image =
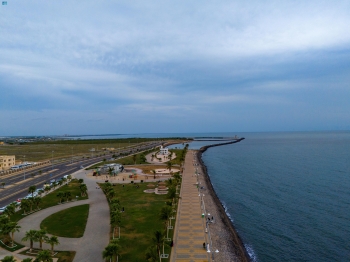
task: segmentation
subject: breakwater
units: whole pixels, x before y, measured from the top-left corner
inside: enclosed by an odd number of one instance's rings
[[[248,254],[241,239],[225,211],[225,208],[220,200],[217,195],[213,187],[209,176],[207,170],[207,168],[202,159],[202,155],[208,148],[213,147],[226,145],[241,142],[245,138],[241,138],[236,140],[212,145],[208,145],[201,148],[197,151],[197,158],[202,170],[203,174],[202,178],[203,178],[205,186],[207,187],[207,191],[211,197],[215,207],[211,207],[217,209],[216,213],[219,217],[223,225],[221,230],[219,229],[213,234],[217,233],[217,238],[223,237],[230,238],[223,241],[221,238],[221,247],[223,243],[228,244],[228,252],[233,252],[237,260],[244,262],[251,261]],[[218,235],[220,231],[228,231],[230,235],[224,234]]]

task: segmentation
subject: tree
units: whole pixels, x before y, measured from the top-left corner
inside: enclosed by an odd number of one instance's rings
[[[68,203],[69,200],[71,200],[71,193],[72,192],[69,191],[65,192],[65,196]]]
[[[30,205],[29,204],[29,200],[25,199],[22,199],[20,205],[20,209],[23,210],[23,214],[25,215],[28,210]]]
[[[110,244],[106,247],[102,254],[103,258],[107,260],[105,261],[109,261],[116,262],[118,259],[119,254],[120,256],[120,246],[118,242],[118,239],[113,239]]]
[[[72,178],[72,176],[70,175],[69,176],[68,174],[67,179],[69,182]]]
[[[36,261],[41,262],[51,262],[53,261],[52,256],[50,251],[46,250],[41,250],[43,251],[40,251],[37,255]]]
[[[16,262],[15,258],[12,256],[6,256],[0,261],[3,262]]]
[[[7,206],[4,212],[4,213],[10,217],[14,214],[15,214],[15,208],[16,208],[14,204],[11,204]]]
[[[86,196],[87,194],[87,185],[85,184],[81,184],[79,187],[81,192],[81,196]]]
[[[17,222],[10,222],[8,225],[9,230],[11,233],[12,246],[14,246],[14,234],[15,232],[19,232],[20,227],[21,228],[18,224]]]
[[[22,238],[22,241],[28,241],[29,239],[30,243],[30,252],[32,251],[33,247],[33,242],[39,241],[37,239],[37,230],[30,230],[25,233],[25,237]]]
[[[79,179],[78,182],[81,184],[83,184],[84,180],[83,179]]]
[[[1,186],[4,188],[6,183],[5,182],[1,182]]]
[[[51,253],[53,256],[54,252],[54,247],[55,245],[59,245],[60,244],[58,239],[57,236],[50,236],[52,237],[47,237],[45,240],[45,242],[51,245]]]
[[[152,169],[154,170],[151,170],[153,174],[155,180],[156,178],[156,170]]]
[[[154,232],[154,236],[152,237],[152,241],[156,248],[158,255],[158,256],[161,262],[160,252],[160,249],[163,242],[163,237],[164,239],[163,233],[160,231],[158,230]]]
[[[172,166],[172,164],[169,160],[167,163],[167,168],[169,171],[170,173]]]
[[[39,205],[41,204],[42,200],[43,199],[39,196],[38,196],[34,198],[33,197],[33,201],[36,207],[36,209],[39,209]]]
[[[151,246],[151,247],[148,248],[145,255],[147,261],[152,262],[157,262],[159,258],[156,247]]]
[[[113,188],[109,188],[109,191],[108,189],[107,194],[109,201],[111,201],[111,199],[115,196],[115,192]]]
[[[167,239],[168,237],[168,230],[170,217],[172,217],[172,207],[167,205],[167,206],[162,207],[160,214],[160,219],[164,221],[165,227],[167,234]],[[163,252],[164,254],[164,251]]]
[[[47,194],[51,189],[51,187],[50,186],[46,186],[45,185],[44,190],[46,193]]]
[[[47,232],[45,230],[41,229],[41,230],[36,231],[36,235],[37,241],[38,241],[40,245],[40,249],[42,249],[42,244],[46,238],[47,236],[46,237]]]
[[[28,190],[28,192],[32,194],[32,198],[33,197],[35,196],[33,195],[36,190],[36,186],[34,185],[32,186],[30,186]]]
[[[132,157],[134,164],[136,164],[136,155],[135,153]]]
[[[111,212],[111,224],[113,227],[113,238],[114,240],[114,236],[116,228],[118,225],[120,228],[121,220],[121,214],[119,210],[115,210]],[[120,239],[120,234],[119,237]]]
[[[62,203],[62,201],[64,197],[64,193],[61,191],[59,191],[56,196],[59,198],[59,203]]]

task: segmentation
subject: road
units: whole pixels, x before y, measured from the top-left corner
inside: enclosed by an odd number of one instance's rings
[[[0,207],[4,206],[28,195],[28,188],[34,184],[37,188],[41,188],[47,182],[52,179],[57,179],[62,177],[73,173],[81,169],[81,165],[85,167],[112,157],[113,154],[128,153],[132,154],[152,148],[161,144],[160,142],[147,143],[148,144],[132,148],[133,149],[125,149],[118,152],[101,156],[91,158],[71,163],[70,161],[62,163],[52,165],[44,167],[38,167],[38,169],[28,171],[11,176],[0,180],[0,182],[5,182],[6,184],[5,189],[0,189]],[[42,174],[38,176],[38,170],[42,170]],[[36,174],[33,178],[32,174]]]

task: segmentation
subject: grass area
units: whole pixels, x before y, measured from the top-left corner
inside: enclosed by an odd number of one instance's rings
[[[183,149],[171,149],[168,151],[173,152],[176,154],[176,158],[170,161],[173,165],[181,165],[181,161],[182,162],[180,158],[181,155],[183,151]]]
[[[72,262],[74,259],[76,252],[74,251],[57,251],[58,253],[52,258],[58,258],[58,261],[56,262]],[[26,250],[21,252],[20,254],[30,256],[30,255],[26,253],[29,249]],[[35,251],[39,252],[41,250],[35,249],[32,250]]]
[[[159,216],[161,208],[164,206],[167,199],[166,195],[160,195],[144,193],[143,190],[148,189],[147,184],[149,183],[139,183],[137,188],[132,184],[124,184],[126,185],[117,184],[113,187],[116,194],[116,198],[120,199],[121,203],[121,206],[125,208],[125,212],[122,215],[121,237],[119,242],[121,246],[122,253],[121,253],[123,261],[133,261],[137,262],[141,261],[145,261],[145,253],[148,247],[152,246],[152,237],[155,230],[164,230],[164,222],[160,220]],[[170,254],[170,247],[165,248],[165,253]],[[171,238],[174,230],[169,230],[169,237]],[[163,262],[168,261],[168,259],[162,259]],[[172,223],[174,227],[174,221]]]
[[[136,154],[135,162],[133,155],[124,157],[116,160],[114,161],[104,161],[103,163],[99,163],[92,166],[86,169],[89,170],[94,169],[100,166],[107,164],[116,163],[124,165],[144,164],[148,164],[148,162],[146,162],[145,156],[150,153],[155,152],[158,150],[147,150],[147,151]]]
[[[24,245],[18,244],[20,243],[14,242],[14,243],[16,246],[12,248],[10,248],[2,243],[1,241],[0,243],[0,247],[1,247],[7,250],[12,252],[20,249],[24,247]],[[6,236],[0,235],[0,239],[3,241],[5,237],[8,237]]]
[[[56,236],[72,238],[78,238],[83,236],[85,229],[88,217],[89,211],[89,204],[85,204],[83,205],[77,206],[66,209],[51,215],[44,219],[40,224],[40,228],[46,230],[48,233]]]
[[[79,188],[80,183],[76,180],[72,180],[68,185],[65,185],[61,187],[42,197],[42,203],[40,204],[40,208],[42,209],[50,207],[58,204],[59,200],[58,196],[57,195],[59,191],[66,192],[70,192],[73,199],[83,200],[88,198],[88,196],[81,197],[81,192]],[[11,221],[18,221],[23,218],[23,210],[22,212],[21,210],[16,212],[12,217],[11,215]],[[78,198],[75,197],[78,196]]]
[[[0,146],[0,155],[15,155],[17,160],[24,160],[24,154],[26,161],[37,161],[48,160],[52,158],[52,151],[54,151],[53,156],[54,159],[69,158],[73,156],[90,157],[91,155],[90,149],[95,148],[94,156],[95,154],[102,155],[107,152],[102,150],[102,148],[123,148],[139,144],[156,140],[157,139],[151,139],[131,138],[129,139],[108,139],[86,140],[63,140],[39,142],[34,142],[23,144],[15,144],[13,145],[7,144]]]

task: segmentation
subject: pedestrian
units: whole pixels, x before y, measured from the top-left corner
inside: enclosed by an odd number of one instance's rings
[[[204,241],[203,245],[203,248],[206,249],[206,243]]]

